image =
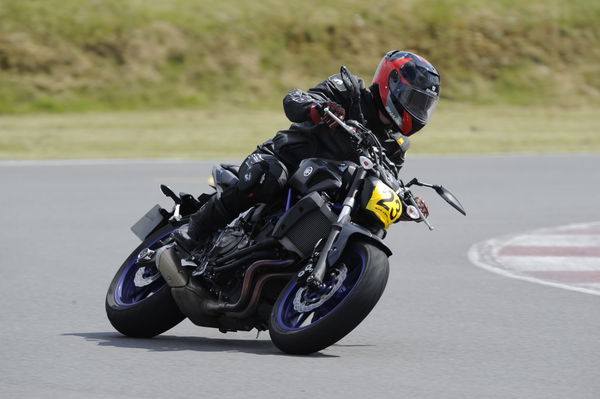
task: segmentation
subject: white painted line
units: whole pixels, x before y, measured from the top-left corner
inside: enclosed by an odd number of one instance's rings
[[[574,257],[562,257],[522,256],[501,256],[499,260],[506,268],[524,272],[529,271],[548,271],[579,270],[600,271],[600,258]]]
[[[593,290],[600,291],[600,283],[595,283],[597,284],[583,284],[581,285],[589,289]]]
[[[479,245],[480,243],[474,245],[469,249],[468,254],[469,259],[474,265],[494,273],[507,277],[534,283],[578,292],[600,296],[600,284],[598,290],[593,287],[589,288],[582,286],[575,286],[553,282],[540,279],[520,274],[516,272],[496,267],[489,264],[485,258],[481,256]]]
[[[598,247],[593,234],[587,235],[585,231],[595,231],[600,229],[600,221],[590,223],[583,223],[538,230],[531,232],[496,238],[474,244],[468,251],[469,260],[475,265],[484,269],[500,275],[525,281],[587,294],[600,295],[600,285],[595,281],[576,283],[564,283],[550,280],[552,274],[549,273],[547,279],[539,278],[526,273],[544,272],[561,272],[565,274],[580,272],[592,272],[600,270],[600,258],[593,256],[525,256],[499,255],[503,248],[514,248],[516,242],[520,246],[533,248],[535,252],[544,251],[543,247],[547,247],[549,253],[566,248]],[[560,242],[551,238],[553,245],[543,245],[547,237],[556,237],[567,231],[581,231],[583,235],[563,235],[564,241]]]
[[[600,235],[570,235],[550,234],[540,235],[524,234],[526,235],[521,235],[506,243],[506,245],[531,246],[551,246],[549,247],[558,246],[556,247],[564,246],[566,242],[571,247],[585,247],[600,246]]]

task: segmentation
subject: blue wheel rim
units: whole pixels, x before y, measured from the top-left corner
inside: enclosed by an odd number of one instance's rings
[[[277,310],[278,325],[283,329],[290,331],[301,330],[314,325],[328,316],[337,308],[346,301],[352,291],[357,284],[364,276],[366,265],[366,257],[362,250],[356,249],[352,249],[340,262],[344,262],[348,269],[348,273],[343,283],[333,296],[317,308],[309,312],[301,313],[294,308],[294,299],[298,291],[301,287],[295,282],[287,291]]]
[[[138,287],[134,282],[135,275],[142,266],[136,263],[137,259],[135,256],[127,265],[119,280],[115,289],[114,299],[117,304],[121,306],[132,306],[145,300],[160,289],[166,284],[165,280],[161,277],[146,286]],[[150,243],[146,248],[157,249],[153,247],[160,247],[161,245],[159,241],[171,234],[175,230],[171,230],[162,235],[158,238]]]

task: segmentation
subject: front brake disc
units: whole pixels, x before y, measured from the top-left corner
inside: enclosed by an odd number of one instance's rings
[[[325,288],[322,288],[319,292],[315,292],[309,287],[302,287],[297,291],[293,301],[294,309],[298,312],[303,313],[311,311],[321,306],[328,300],[333,297],[342,285],[347,275],[347,270],[346,266],[342,264],[337,270],[336,275],[329,281],[324,281]]]

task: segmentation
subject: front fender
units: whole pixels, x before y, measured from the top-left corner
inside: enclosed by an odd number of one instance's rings
[[[351,237],[359,236],[366,241],[371,243],[380,248],[388,257],[392,255],[391,249],[384,243],[382,239],[372,233],[365,228],[353,223],[345,223],[342,227],[327,257],[327,265],[333,265],[338,261],[348,242]]]

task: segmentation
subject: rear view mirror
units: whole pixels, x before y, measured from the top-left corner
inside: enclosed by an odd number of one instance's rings
[[[448,203],[458,211],[462,214],[466,216],[466,212],[458,199],[447,189],[440,185],[433,185],[434,190]]]

